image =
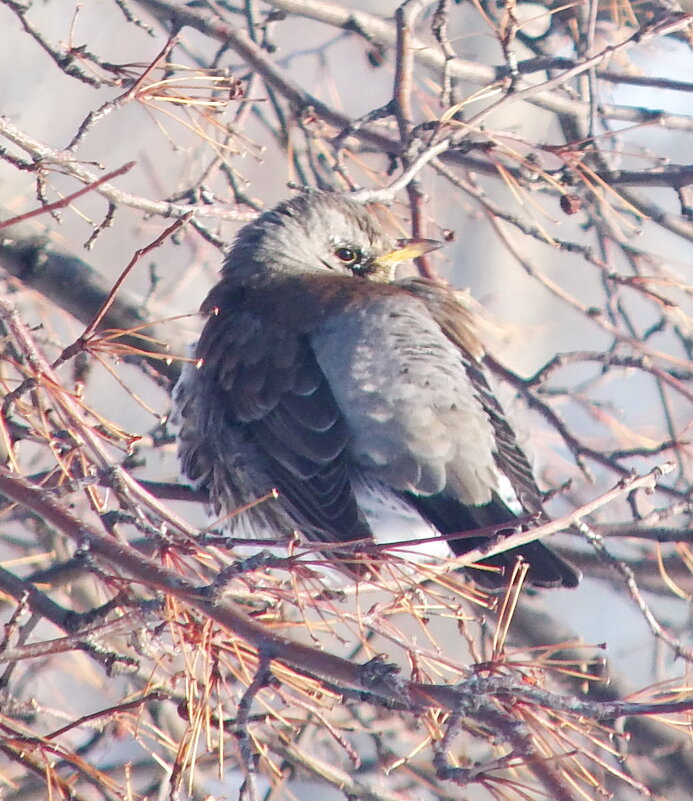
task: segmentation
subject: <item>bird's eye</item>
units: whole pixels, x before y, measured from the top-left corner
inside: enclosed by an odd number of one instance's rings
[[[341,247],[335,250],[335,254],[339,260],[348,265],[352,266],[358,263],[361,258],[361,254],[358,250],[348,247]]]

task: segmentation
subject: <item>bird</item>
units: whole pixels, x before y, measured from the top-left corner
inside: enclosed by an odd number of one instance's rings
[[[366,207],[342,194],[312,188],[282,202],[240,229],[226,257],[218,281],[200,307],[206,323],[173,392],[174,414],[178,421],[178,456],[182,473],[195,488],[206,490],[214,513],[226,515],[232,535],[276,541],[294,531],[324,548],[328,560],[341,543],[425,540],[453,557],[494,541],[480,529],[510,533],[518,528],[518,514],[544,517],[542,499],[529,463],[487,379],[484,357],[471,314],[447,284],[420,277],[395,278],[396,265],[440,245],[427,240],[393,241]],[[576,587],[581,577],[578,569],[541,542],[535,541],[480,561],[469,573],[475,582],[491,590],[504,588],[519,556],[529,564],[526,581],[538,587]]]

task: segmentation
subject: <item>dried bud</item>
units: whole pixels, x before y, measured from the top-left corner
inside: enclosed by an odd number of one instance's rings
[[[380,45],[374,44],[367,53],[368,60],[372,67],[377,68],[381,67],[385,60],[385,49]]]
[[[560,205],[563,212],[568,215],[574,214],[581,210],[583,204],[582,200],[578,195],[572,194],[563,194],[560,198]]]

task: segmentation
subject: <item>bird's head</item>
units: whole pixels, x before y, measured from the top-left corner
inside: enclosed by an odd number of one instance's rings
[[[392,280],[397,265],[437,248],[440,244],[432,240],[403,240],[393,242],[364,207],[340,195],[316,190],[311,190],[281,203],[241,230],[228,256],[223,270],[224,276],[234,281],[261,283],[276,277],[306,273],[330,272],[380,281]]]

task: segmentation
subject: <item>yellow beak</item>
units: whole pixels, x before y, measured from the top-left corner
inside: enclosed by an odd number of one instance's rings
[[[388,269],[406,261],[417,258],[427,253],[435,250],[441,247],[443,243],[436,240],[426,239],[410,239],[408,240],[399,240],[395,249],[375,259],[375,263],[380,267]]]

